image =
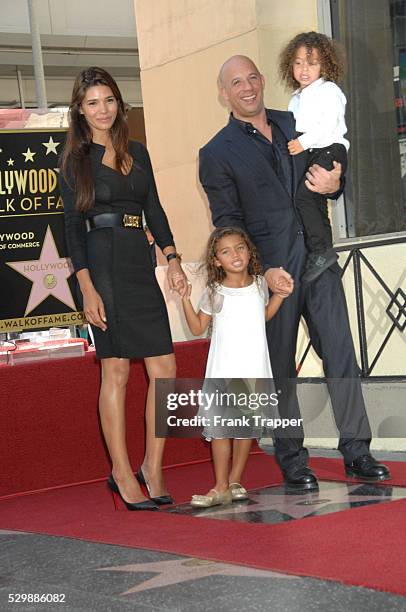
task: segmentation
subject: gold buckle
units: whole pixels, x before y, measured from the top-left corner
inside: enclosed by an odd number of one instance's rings
[[[133,215],[125,214],[123,216],[123,226],[126,227],[141,228],[141,216],[137,215]]]

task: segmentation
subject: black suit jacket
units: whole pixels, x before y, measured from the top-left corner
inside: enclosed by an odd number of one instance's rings
[[[299,273],[305,258],[305,250],[301,222],[294,205],[293,199],[281,183],[271,166],[250,136],[246,134],[235,121],[230,120],[227,126],[220,131],[199,151],[199,176],[209,200],[213,223],[216,227],[235,226],[241,227],[248,232],[259,252],[264,270],[270,267],[283,267],[292,274]],[[288,141],[296,137],[294,116],[291,112],[267,110],[268,117],[277,124]],[[292,156],[294,191],[306,170],[307,154]]]

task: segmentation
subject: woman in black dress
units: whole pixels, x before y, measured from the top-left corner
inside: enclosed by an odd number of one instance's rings
[[[129,141],[123,99],[115,81],[107,72],[99,68],[90,68],[81,72],[75,81],[70,108],[70,124],[63,154],[60,175],[60,189],[64,204],[67,245],[80,288],[85,315],[93,330],[97,357],[101,359],[102,375],[99,403],[101,425],[112,462],[112,473],[107,482],[112,491],[120,496],[130,510],[157,509],[158,505],[173,502],[165,489],[161,467],[165,440],[155,438],[155,378],[175,378],[175,362],[166,306],[155,276],[148,242],[142,227],[142,212],[157,243],[168,260],[168,279],[170,287],[184,295],[187,287],[166,216],[159,201],[148,153],[142,144]],[[136,480],[128,458],[125,435],[125,396],[131,358],[143,358],[150,381],[146,406],[146,452]],[[151,500],[145,499],[139,484],[147,482]]]

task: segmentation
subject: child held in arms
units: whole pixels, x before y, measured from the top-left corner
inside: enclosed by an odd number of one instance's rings
[[[308,156],[307,167],[317,164],[329,171],[341,163],[343,175],[347,165],[347,153],[350,142],[343,137],[347,131],[345,120],[346,97],[337,84],[343,77],[343,62],[341,49],[335,42],[322,34],[314,32],[297,34],[280,53],[279,72],[281,79],[293,93],[288,108],[294,115],[298,137],[288,143],[289,153],[294,156],[306,151]],[[338,260],[333,248],[331,227],[328,216],[326,196],[310,191],[306,186],[304,176],[299,185],[295,198],[296,206],[303,224],[308,255],[302,281],[308,283],[313,281]]]

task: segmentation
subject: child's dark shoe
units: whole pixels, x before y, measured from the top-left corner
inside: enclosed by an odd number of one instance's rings
[[[332,265],[337,261],[338,257],[335,251],[332,248],[322,253],[310,253],[307,258],[305,270],[301,278],[302,283],[309,283],[313,281]]]

